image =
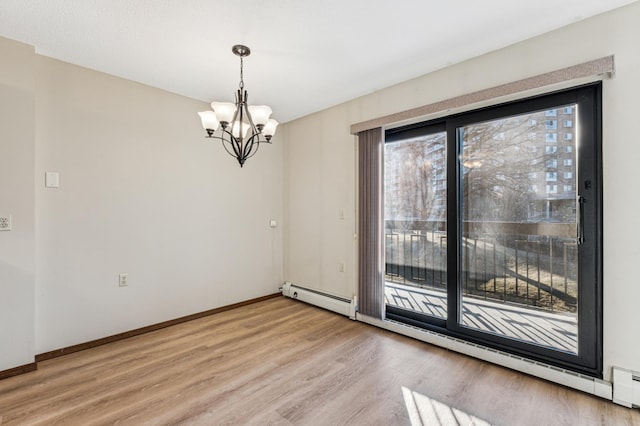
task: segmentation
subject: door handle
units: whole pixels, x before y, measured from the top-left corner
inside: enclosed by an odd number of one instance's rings
[[[584,244],[584,208],[583,206],[586,201],[583,196],[577,196],[577,207],[578,211],[577,218],[577,244]]]

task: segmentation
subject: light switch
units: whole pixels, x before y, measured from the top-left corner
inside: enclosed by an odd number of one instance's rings
[[[59,186],[59,173],[57,172],[46,172],[45,177],[45,186],[48,188],[58,188]]]
[[[272,219],[272,220],[269,221],[269,226],[272,228],[276,228],[277,226],[277,221]]]

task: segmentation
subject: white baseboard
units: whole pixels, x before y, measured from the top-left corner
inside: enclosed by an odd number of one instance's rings
[[[326,309],[365,323],[457,352],[578,390],[616,403],[628,407],[640,406],[640,374],[616,367],[613,370],[613,383],[581,374],[575,372],[469,342],[439,333],[390,320],[382,320],[357,313],[357,301],[356,297],[349,299],[286,282],[282,287],[282,295],[295,299]]]
[[[612,401],[612,384],[608,382],[557,367],[534,361],[515,355],[471,343],[463,340],[393,321],[389,320],[381,320],[363,315],[357,314],[356,319],[363,322],[422,341],[502,366],[537,377],[575,389]]]

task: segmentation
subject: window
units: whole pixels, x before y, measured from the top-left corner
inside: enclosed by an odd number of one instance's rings
[[[564,135],[564,139],[567,140],[573,140],[573,134],[571,133],[567,133]]]
[[[601,184],[600,169],[601,84],[597,83],[388,130],[385,135],[385,218],[384,225],[386,294],[397,295],[386,299],[386,318],[433,330],[461,339],[592,376],[602,377],[602,331]],[[576,155],[558,157],[557,115],[562,127],[568,120],[578,130],[559,134],[567,141],[575,139]],[[548,320],[560,319],[562,325],[548,327],[527,319],[541,316]],[[494,319],[506,317],[515,312],[522,324],[491,323]],[[589,191],[576,183],[577,174],[593,183]],[[536,137],[532,126],[545,124],[545,137]],[[563,142],[560,150],[573,154],[573,143]],[[415,296],[427,303],[405,303]],[[576,245],[577,229],[585,239]],[[569,167],[558,171],[558,160]],[[578,205],[576,194],[586,201]],[[535,328],[535,334],[521,331]],[[495,312],[487,313],[489,304]]]
[[[571,120],[564,120],[563,125],[565,128],[569,128],[573,127],[573,121]]]

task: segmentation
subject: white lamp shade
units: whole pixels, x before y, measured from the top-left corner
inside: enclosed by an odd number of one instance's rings
[[[273,136],[279,123],[274,119],[269,119],[265,125],[265,126],[262,131],[262,134],[266,136]]]
[[[218,121],[230,123],[233,119],[236,109],[236,105],[232,103],[220,102],[212,102],[211,105],[214,111]]]
[[[219,124],[216,115],[213,111],[205,111],[203,112],[198,112],[201,119],[203,128],[207,130],[211,130],[214,131],[218,128]]]
[[[251,116],[252,120],[255,125],[264,125],[267,123],[272,112],[271,108],[268,106],[262,105],[264,106],[249,106],[248,109]]]
[[[241,138],[245,138],[246,135],[248,130],[249,130],[250,126],[249,124],[244,122],[240,123],[239,122],[235,122],[233,126],[232,133],[232,135],[236,138],[240,137],[239,136],[240,130],[241,128]]]

